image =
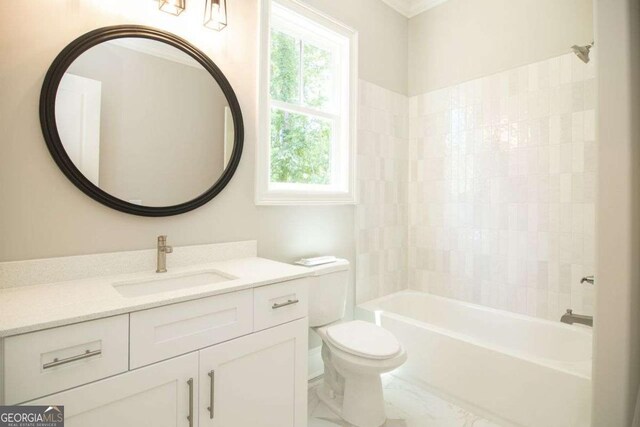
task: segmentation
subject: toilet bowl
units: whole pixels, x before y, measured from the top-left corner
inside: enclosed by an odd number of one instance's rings
[[[407,359],[406,351],[392,333],[372,323],[361,321],[342,321],[345,313],[349,264],[346,260],[337,260],[336,262],[311,268],[315,274],[310,278],[309,295],[309,325],[322,339],[322,357],[324,365],[324,382],[318,389],[318,396],[329,408],[347,422],[357,427],[378,427],[384,424],[386,420],[381,374],[392,371],[402,365]]]
[[[322,356],[325,368],[324,383],[318,389],[318,397],[331,409],[352,425],[359,427],[378,427],[384,424],[386,420],[381,374],[392,371],[402,365],[407,359],[406,352],[391,333],[376,325],[361,321],[352,321],[315,329],[323,341]]]

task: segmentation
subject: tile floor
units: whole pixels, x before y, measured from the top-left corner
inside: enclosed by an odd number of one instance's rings
[[[388,420],[384,427],[499,427],[499,425],[482,418],[463,409],[439,397],[416,385],[407,382],[391,375],[385,375],[383,379]],[[309,420],[308,427],[350,427],[350,425],[342,421],[329,410],[327,406],[320,402],[316,394],[316,389],[321,382],[315,381],[310,384],[309,395]]]

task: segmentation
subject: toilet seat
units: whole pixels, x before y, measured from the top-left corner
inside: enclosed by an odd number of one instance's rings
[[[326,335],[329,342],[337,348],[350,354],[368,359],[384,360],[392,358],[400,353],[402,349],[399,343],[393,334],[383,328],[372,323],[357,320],[338,324],[329,327],[326,331]]]

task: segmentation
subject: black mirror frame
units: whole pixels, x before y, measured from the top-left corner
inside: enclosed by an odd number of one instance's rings
[[[182,38],[170,33],[150,27],[134,25],[122,25],[99,28],[83,35],[72,42],[59,53],[48,70],[41,90],[39,111],[42,131],[49,151],[56,163],[65,175],[76,187],[95,200],[111,208],[130,214],[149,217],[162,217],[182,214],[195,209],[209,202],[224,189],[236,171],[242,155],[244,138],[244,127],[241,109],[234,91],[223,73],[207,55]],[[191,201],[167,207],[150,207],[133,204],[115,197],[101,189],[85,177],[68,156],[59,135],[55,118],[55,101],[60,82],[66,71],[76,58],[95,45],[111,40],[125,38],[146,38],[166,43],[188,54],[204,67],[218,83],[228,101],[234,122],[235,139],[233,151],[228,164],[220,178],[205,192]]]

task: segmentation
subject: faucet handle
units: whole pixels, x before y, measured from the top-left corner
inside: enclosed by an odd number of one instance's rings
[[[582,284],[586,283],[585,282],[593,285],[595,282],[595,277],[593,276],[585,276],[587,277],[583,277],[580,282]]]

